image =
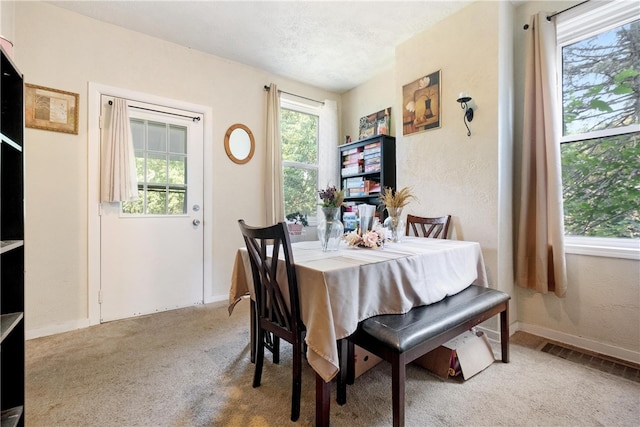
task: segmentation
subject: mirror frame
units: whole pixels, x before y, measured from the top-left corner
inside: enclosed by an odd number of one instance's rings
[[[237,164],[244,164],[250,161],[254,154],[255,150],[255,140],[253,134],[250,129],[246,126],[242,124],[237,123],[229,127],[225,135],[224,141],[224,145],[226,153],[231,161]],[[241,159],[236,157],[233,153],[231,149],[230,143],[230,139],[232,132],[237,129],[243,129],[247,134],[249,138],[250,144],[250,149],[248,155],[244,158]]]

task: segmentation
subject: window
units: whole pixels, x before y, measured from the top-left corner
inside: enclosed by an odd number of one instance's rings
[[[568,14],[557,22],[559,68],[561,72],[560,96],[562,108],[561,154],[562,158],[565,233],[568,245],[585,245],[584,241],[572,240],[571,236],[594,237],[598,246],[612,244],[619,247],[630,246],[623,242],[610,239],[640,239],[640,49],[640,23],[636,2],[614,2],[603,5],[593,2],[577,14]]]
[[[183,215],[187,213],[186,201],[187,185],[187,127],[140,119],[130,118],[136,162],[139,200],[132,202],[122,202],[122,212],[126,214],[151,215]]]
[[[311,224],[315,223],[316,213],[318,201],[317,197],[319,166],[319,114],[311,107],[296,104],[281,99],[281,129],[284,197],[285,209],[285,215],[301,214]]]

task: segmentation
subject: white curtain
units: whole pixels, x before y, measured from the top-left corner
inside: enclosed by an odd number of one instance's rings
[[[284,208],[283,178],[281,151],[280,112],[280,95],[276,85],[272,83],[269,88],[267,98],[267,122],[266,137],[265,194],[266,225],[269,225],[284,221],[285,217]]]
[[[518,285],[542,293],[554,292],[557,296],[564,297],[567,287],[566,267],[565,260],[561,163],[559,142],[560,122],[560,111],[557,98],[556,45],[555,22],[546,20],[547,13],[542,12],[531,17],[527,38],[522,156],[521,193],[517,252],[516,259],[516,281]]]
[[[320,124],[319,129],[319,174],[318,178],[319,182],[319,188],[325,188],[330,184],[340,188],[338,161],[338,124],[337,105],[336,101],[330,100],[324,100],[323,104],[320,110],[319,120]]]
[[[137,178],[134,150],[128,111],[126,100],[118,98],[114,98],[109,124],[106,133],[106,139],[102,156],[101,185],[101,202],[109,202],[133,201],[138,199]]]

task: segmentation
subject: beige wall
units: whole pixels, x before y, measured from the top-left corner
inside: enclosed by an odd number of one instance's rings
[[[343,119],[345,134],[357,135],[357,118],[391,105],[397,141],[398,186],[412,186],[420,201],[408,205],[407,211],[427,215],[451,213],[454,217],[454,238],[480,241],[491,285],[512,294],[511,317],[514,326],[540,335],[629,360],[640,361],[640,262],[631,260],[575,255],[567,255],[569,287],[566,298],[536,294],[513,286],[513,233],[512,206],[518,195],[518,182],[524,78],[524,24],[528,23],[529,15],[540,10],[559,11],[577,2],[529,2],[515,8],[508,2],[477,2],[406,42],[397,49],[394,68],[343,95]],[[442,128],[405,137],[401,135],[401,86],[437,69],[442,70]],[[468,138],[462,120],[462,111],[455,100],[459,91],[468,91],[477,103],[476,115],[470,125],[472,135]]]
[[[453,215],[452,238],[479,241],[482,246],[489,279],[492,286],[511,290],[511,281],[498,284],[499,205],[501,196],[511,200],[509,192],[500,195],[499,175],[500,159],[498,153],[502,118],[499,114],[498,100],[501,95],[500,80],[500,55],[507,54],[498,50],[498,35],[505,24],[500,17],[504,5],[497,2],[481,2],[473,4],[402,44],[396,50],[394,69],[343,95],[343,121],[346,134],[357,135],[358,118],[391,105],[394,125],[391,132],[396,135],[397,186],[410,186],[418,199],[406,207],[404,212],[426,216]],[[441,128],[402,136],[402,86],[436,70],[441,70]],[[469,138],[463,122],[463,112],[456,100],[460,91],[466,91],[472,96],[476,107],[474,119],[470,124],[472,134]],[[474,37],[460,37],[460,28],[473,28]]]
[[[93,82],[210,107],[213,111],[213,139],[204,142],[213,146],[213,181],[208,188],[212,194],[214,222],[207,237],[213,240],[212,283],[205,283],[205,301],[227,299],[235,250],[243,244],[236,222],[239,217],[255,224],[263,224],[264,199],[261,179],[264,159],[265,107],[264,85],[274,81],[282,89],[316,99],[340,99],[337,95],[278,77],[262,71],[93,20],[44,3],[20,2],[15,5],[15,41],[14,57],[27,82],[81,94],[79,136],[31,129],[26,130],[26,323],[29,336],[71,329],[87,324],[89,299],[98,295],[88,295],[88,213],[88,154],[87,103],[88,83]],[[254,133],[257,144],[255,157],[247,165],[236,165],[227,158],[223,146],[223,137],[228,127],[237,122],[246,124]]]
[[[640,363],[640,261],[633,260],[568,254],[567,258],[568,288],[566,298],[558,298],[551,294],[542,295],[518,287],[515,295],[518,305],[518,320],[522,329],[547,337]],[[579,3],[581,1],[530,1],[519,6],[516,10],[514,23],[515,79],[515,148],[521,147],[524,84],[525,32],[523,25],[529,23],[530,16],[540,11],[557,12]],[[516,151],[515,164],[519,167],[520,150]]]

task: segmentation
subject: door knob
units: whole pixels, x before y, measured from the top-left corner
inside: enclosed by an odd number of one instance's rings
[[[192,223],[193,223],[194,227],[195,225],[196,227],[200,225],[200,220],[198,219],[194,219]]]

